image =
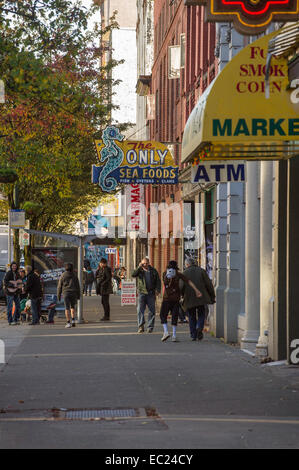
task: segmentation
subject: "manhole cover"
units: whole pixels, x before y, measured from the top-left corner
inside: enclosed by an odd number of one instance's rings
[[[116,418],[137,417],[136,409],[92,409],[94,410],[88,409],[78,409],[76,410],[69,410],[62,412],[60,410],[60,418],[69,419],[95,419]]]

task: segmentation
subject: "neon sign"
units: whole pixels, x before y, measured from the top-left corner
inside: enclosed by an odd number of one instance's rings
[[[229,21],[234,23],[234,27],[242,34],[253,35],[264,32],[272,21],[297,21],[299,14],[299,0],[185,0],[185,5],[206,5],[206,18],[208,21],[221,22]]]

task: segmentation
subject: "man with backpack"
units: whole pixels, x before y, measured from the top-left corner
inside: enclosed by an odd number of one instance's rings
[[[80,298],[81,293],[79,281],[77,276],[74,272],[72,263],[66,263],[65,268],[65,272],[61,276],[58,283],[57,291],[57,295],[59,302],[61,298],[61,294],[63,294],[65,306],[65,314],[67,322],[65,328],[75,327],[75,307],[77,302]]]

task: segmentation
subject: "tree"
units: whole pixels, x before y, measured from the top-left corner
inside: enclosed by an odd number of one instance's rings
[[[96,5],[89,11],[81,6],[79,0],[75,3],[70,0],[50,0],[0,1],[0,22],[3,32],[0,38],[0,76],[5,83],[6,103],[0,107],[0,134],[6,136],[0,140],[0,167],[15,170],[18,177],[19,199],[20,207],[24,207],[32,228],[40,230],[71,231],[73,222],[86,215],[98,202],[102,195],[100,188],[90,183],[91,164],[98,161],[92,140],[100,136],[101,129],[109,123],[111,109],[110,93],[112,82],[109,72],[118,62],[112,61],[100,67],[100,60],[103,53],[102,36],[117,26],[113,18],[109,27],[101,31],[96,24],[94,31],[87,31],[87,21],[98,9]],[[13,185],[2,184],[2,192],[7,195],[10,207],[14,206]]]

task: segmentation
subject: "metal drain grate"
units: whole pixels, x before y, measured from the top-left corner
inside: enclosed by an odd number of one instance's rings
[[[89,410],[84,409],[80,410],[70,410],[63,412],[63,419],[79,419],[77,420],[84,419],[117,418],[136,417],[137,415],[135,409],[109,409]]]

